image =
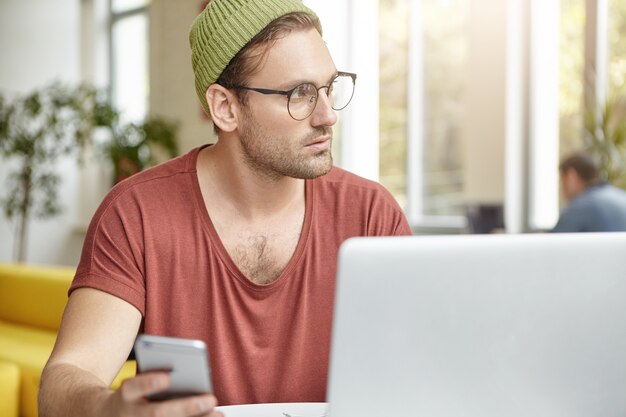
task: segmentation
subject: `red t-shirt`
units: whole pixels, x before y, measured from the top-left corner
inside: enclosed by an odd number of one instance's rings
[[[202,198],[196,172],[198,148],[185,155],[134,176],[116,186],[104,200],[92,220],[84,243],[82,255],[70,292],[81,287],[95,288],[117,296],[135,306],[142,313],[144,333],[201,339],[207,343],[215,395],[221,405],[249,403],[325,401],[338,248],[343,241],[354,236],[392,235],[409,235],[411,230],[401,210],[391,195],[380,185],[334,167],[327,175],[305,182],[306,212],[300,239],[292,258],[279,278],[269,285],[258,285],[248,280],[230,258],[212,224]]]

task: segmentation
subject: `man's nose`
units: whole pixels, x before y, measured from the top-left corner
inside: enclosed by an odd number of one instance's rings
[[[332,126],[336,123],[337,119],[336,111],[332,107],[332,103],[331,98],[328,94],[328,88],[321,88],[318,94],[318,99],[316,103],[316,106],[311,117],[311,122],[313,126]]]

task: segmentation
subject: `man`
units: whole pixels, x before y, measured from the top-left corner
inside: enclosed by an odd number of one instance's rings
[[[332,167],[331,144],[336,111],[346,106],[352,97],[355,75],[338,72],[322,38],[319,20],[298,0],[213,0],[191,26],[190,39],[197,92],[218,133],[218,142],[131,177],[112,189],[91,222],[56,345],[42,377],[40,404],[41,416],[142,415],[216,415],[215,404],[224,404],[325,400],[338,245],[348,238],[360,235],[408,235],[411,231],[398,205],[382,186]],[[207,395],[156,403],[145,401],[146,395],[164,389],[169,384],[167,373],[149,373],[127,380],[117,392],[107,389],[140,332],[205,340],[208,347],[215,396]]]
[[[581,154],[577,154],[564,159],[559,167],[563,194],[569,203],[562,212],[557,224],[552,231],[557,232],[593,232],[626,231],[626,192],[605,182],[600,181],[598,167],[590,157]]]

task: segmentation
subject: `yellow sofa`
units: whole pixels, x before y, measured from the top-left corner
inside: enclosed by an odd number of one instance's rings
[[[75,271],[73,268],[32,266],[13,264],[0,264],[0,417],[37,417],[37,394],[41,373],[53,347],[67,298],[67,292]],[[135,362],[128,360],[111,386],[118,387],[122,380],[135,374]]]

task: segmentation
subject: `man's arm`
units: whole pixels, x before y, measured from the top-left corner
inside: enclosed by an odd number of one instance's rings
[[[168,386],[169,380],[167,373],[153,373],[141,375],[125,381],[119,391],[110,391],[109,386],[127,358],[141,323],[141,315],[135,307],[116,297],[94,289],[84,288],[73,292],[68,302],[54,349],[42,375],[39,396],[39,413],[40,417],[103,416],[152,416],[156,415],[183,416],[218,415],[213,410],[217,400],[211,395],[196,396],[183,399],[154,403],[145,400],[145,395],[162,390]]]

